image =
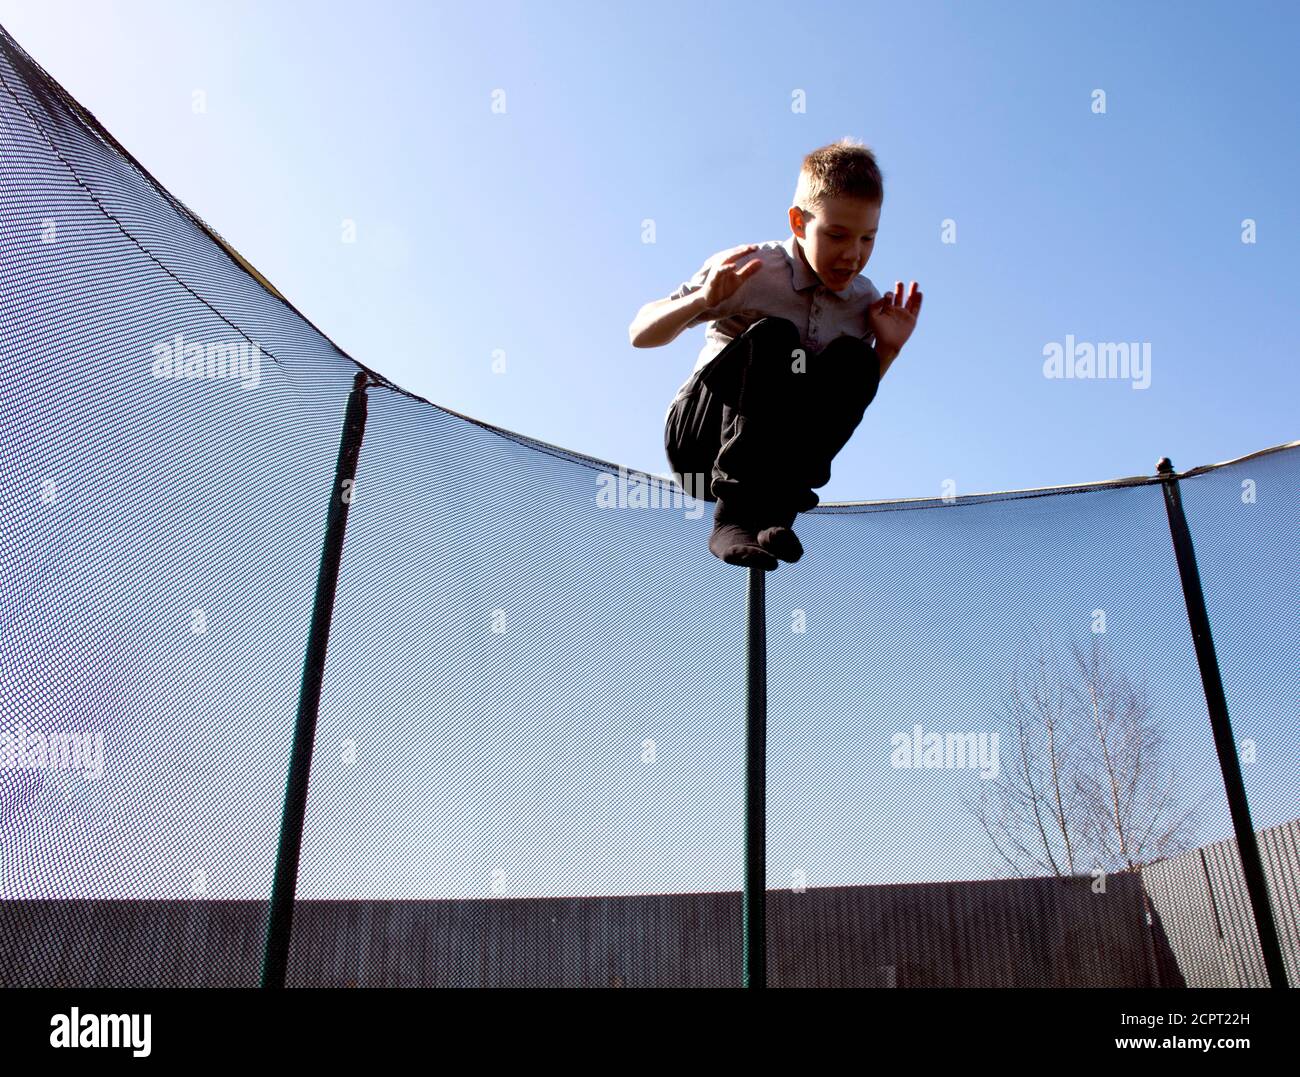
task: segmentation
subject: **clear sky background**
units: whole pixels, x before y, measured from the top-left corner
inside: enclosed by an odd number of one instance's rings
[[[660,349],[632,349],[626,330],[640,304],[666,295],[718,249],[788,236],[787,214],[802,154],[848,133],[875,148],[885,174],[886,202],[868,275],[881,289],[915,278],[926,296],[920,325],[822,491],[822,502],[936,495],[948,479],[960,494],[1147,474],[1165,454],[1180,468],[1225,460],[1296,438],[1295,251],[1300,112],[1293,61],[1300,11],[1293,3],[809,3],[494,3],[0,2],[0,22],[170,190],[227,239],[343,350],[423,397],[463,413],[628,467],[664,474],[662,414],[704,342],[699,327]],[[1152,383],[1044,379],[1042,348],[1071,334],[1079,341],[1151,342]],[[1241,243],[1243,219],[1257,221],[1257,243]],[[1106,114],[1091,111],[1093,90],[1106,91]],[[942,243],[943,221],[956,222],[956,244]],[[490,111],[495,90],[505,91],[506,114]],[[356,242],[342,242],[342,220],[355,221]],[[794,92],[806,93],[806,113],[791,112]],[[643,221],[654,221],[655,243],[642,243]]]
[[[979,493],[1151,473],[1161,455],[1187,470],[1297,438],[1294,250],[1297,105],[1292,53],[1300,18],[1284,4],[540,4],[0,3],[0,23],[170,191],[221,234],[343,350],[410,390],[455,411],[615,463],[664,474],[662,414],[704,342],[699,328],[661,349],[633,350],[626,329],[640,304],[667,295],[719,248],[788,236],[787,212],[802,155],[847,133],[874,147],[885,172],[886,202],[868,275],[881,290],[915,278],[926,295],[921,321],[821,494],[824,502]],[[739,640],[713,575],[674,579],[701,538],[673,520],[610,519],[611,572],[591,574],[579,549],[546,562],[553,583],[584,579],[591,595],[583,629],[594,656],[625,632],[619,672],[573,664],[585,644],[520,551],[453,567],[463,609],[510,583],[531,631],[494,653],[467,635],[459,666],[516,694],[482,703],[421,634],[447,583],[436,545],[440,500],[405,495],[468,480],[438,472],[450,429],[432,410],[389,399],[373,405],[367,440],[375,488],[412,513],[410,574],[386,575],[393,532],[363,512],[351,520],[313,781],[301,896],[480,894],[504,847],[515,872],[508,894],[728,888],[738,883],[735,713],[720,723],[673,661]],[[1025,505],[970,505],[958,521],[927,512],[809,517],[808,536],[827,547],[823,569],[771,577],[769,617],[804,608],[824,637],[772,632],[771,886],[806,868],[810,885],[984,877],[1000,871],[974,827],[952,830],[958,796],[979,791],[976,775],[891,771],[880,753],[894,731],[986,728],[1013,627],[1046,610],[1078,628],[1096,606],[1108,609],[1127,672],[1148,675],[1188,802],[1208,798],[1198,842],[1230,833],[1158,491],[1145,489]],[[1271,495],[1247,516],[1230,471],[1185,494],[1238,731],[1261,739],[1261,767],[1248,777],[1258,827],[1294,818],[1294,621],[1267,622],[1294,592],[1294,499],[1277,495],[1287,475],[1276,459],[1250,473]],[[274,832],[284,744],[215,761],[173,790],[172,822],[151,835],[178,851],[160,897],[210,852],[211,835],[192,821],[253,773],[262,800],[245,806],[264,837]],[[1064,340],[1149,342],[1151,383],[1045,379],[1043,347]],[[572,518],[590,518],[589,491],[555,482],[546,457],[483,440],[483,474],[514,468]],[[422,759],[375,766],[367,800],[336,762],[337,746],[363,727]],[[215,896],[257,896],[270,864],[264,848],[211,887]],[[657,739],[671,764],[650,777],[635,752],[593,769],[591,753],[637,745]],[[169,675],[144,614],[137,634],[116,634],[137,664]],[[246,656],[230,650],[228,668],[196,655],[193,668],[227,686]],[[275,685],[294,701],[301,652],[286,647]],[[506,793],[488,801],[467,758],[491,761]],[[75,874],[89,892],[105,860],[85,844]],[[468,854],[475,874],[450,869],[434,893],[421,873]],[[509,726],[541,698],[557,725]],[[863,551],[876,549],[889,578],[863,570]],[[269,725],[264,700],[241,699],[237,705]],[[157,692],[146,701],[162,723],[173,703]],[[631,571],[645,549],[658,555],[640,578]],[[1267,568],[1243,572],[1242,548]]]

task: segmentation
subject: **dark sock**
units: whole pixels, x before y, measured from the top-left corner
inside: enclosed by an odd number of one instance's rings
[[[792,563],[796,562],[802,557],[804,550],[798,537],[791,527],[798,512],[791,504],[787,503],[782,507],[776,507],[757,517],[760,522],[757,539],[759,545],[780,559]]]
[[[716,505],[713,528],[709,540],[709,549],[717,557],[730,564],[774,570],[779,564],[774,554],[760,546],[754,529],[755,523],[751,514],[743,513],[719,500]]]
[[[788,527],[781,525],[766,527],[757,534],[757,542],[761,547],[780,559],[792,563],[796,562],[802,557],[804,550],[796,533]]]

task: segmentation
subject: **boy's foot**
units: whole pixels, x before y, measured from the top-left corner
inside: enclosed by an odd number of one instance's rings
[[[717,557],[729,564],[773,570],[780,566],[775,555],[759,545],[753,522],[746,515],[727,506],[719,499],[716,504],[713,529],[708,542],[710,551]]]
[[[791,527],[797,514],[797,509],[788,505],[786,508],[768,512],[762,518],[765,525],[757,534],[757,541],[760,546],[782,560],[792,563],[797,562],[802,556],[804,552],[801,542]]]
[[[801,542],[795,532],[787,526],[769,526],[758,533],[757,542],[761,547],[780,559],[792,563],[797,562],[802,556],[804,552]]]

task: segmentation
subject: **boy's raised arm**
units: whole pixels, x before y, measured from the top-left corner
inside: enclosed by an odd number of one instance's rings
[[[761,258],[755,258],[738,268],[735,264],[738,259],[756,250],[758,244],[744,244],[714,255],[687,281],[666,298],[646,304],[638,312],[629,329],[629,339],[634,347],[654,347],[668,344],[685,328],[720,315],[724,303],[736,294],[743,283],[761,269]]]
[[[629,338],[633,347],[644,348],[661,346],[670,343],[686,326],[708,310],[706,294],[702,290],[698,290],[676,298],[664,298],[645,304],[638,312],[629,328]]]

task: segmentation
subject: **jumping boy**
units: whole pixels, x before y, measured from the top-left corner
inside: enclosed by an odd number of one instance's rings
[[[674,476],[699,476],[682,484],[688,493],[716,503],[709,549],[729,564],[775,569],[779,560],[797,562],[804,550],[792,527],[796,515],[819,504],[815,489],[830,481],[832,460],[854,432],[886,371],[914,330],[923,299],[915,280],[905,303],[903,281],[884,297],[861,272],[871,256],[883,199],[883,181],[873,153],[861,143],[845,138],[805,156],[788,216],[792,233],[788,240],[738,246],[716,254],[669,296],[641,307],[628,331],[633,347],[659,347],[672,341],[682,331],[707,321],[706,342],[692,373],[679,390],[665,417],[665,449]]]

